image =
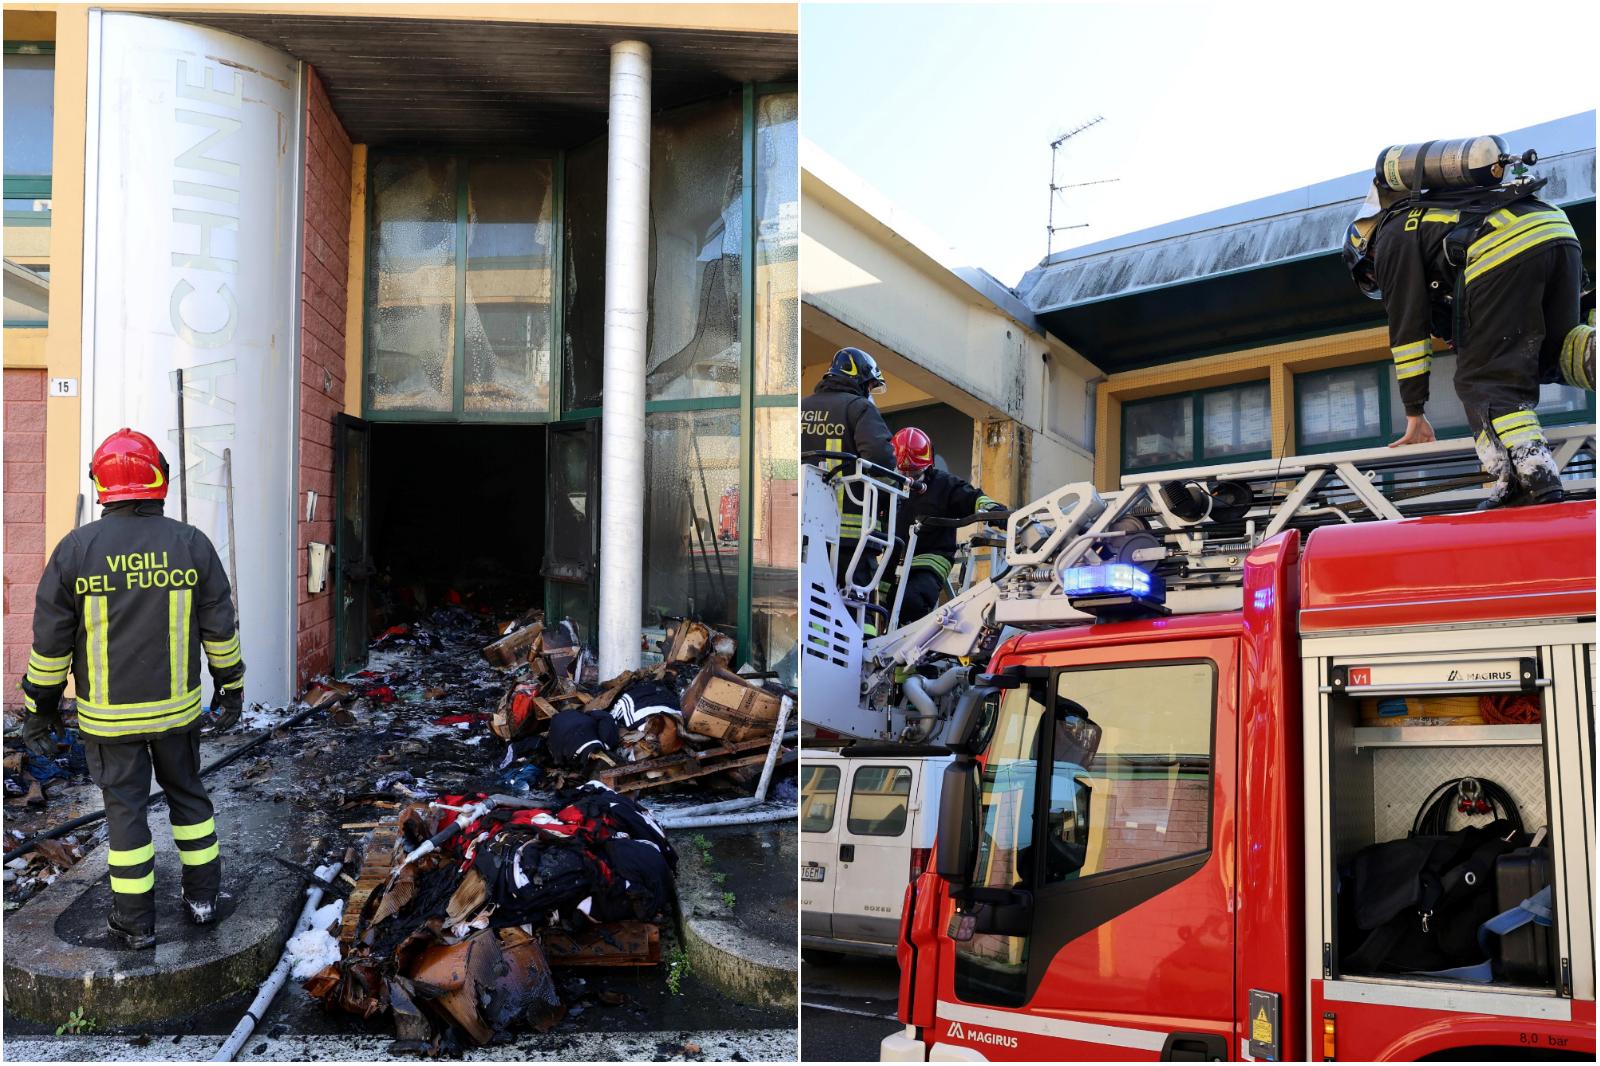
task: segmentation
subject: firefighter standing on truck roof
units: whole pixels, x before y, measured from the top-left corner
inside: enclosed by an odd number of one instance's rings
[[[1380,155],[1371,194],[1346,236],[1345,261],[1364,294],[1383,301],[1407,426],[1397,445],[1430,442],[1436,437],[1424,414],[1435,337],[1453,340],[1458,357],[1454,384],[1475,438],[1479,459],[1495,484],[1479,509],[1561,500],[1561,480],[1535,411],[1542,382],[1594,389],[1594,327],[1580,320],[1584,276],[1578,239],[1564,212],[1534,197],[1544,180],[1500,184],[1512,158],[1498,137],[1391,147]]]
[[[216,689],[216,729],[232,727],[242,711],[244,667],[228,578],[212,544],[201,530],[162,516],[169,467],[152,439],[126,427],[111,435],[96,451],[88,470],[103,508],[102,518],[70,532],[55,548],[39,584],[33,618],[34,636],[24,689],[26,745],[36,754],[51,758],[57,749],[50,732],[64,728],[58,704],[71,671],[90,775],[104,793],[113,906],[107,920],[113,937],[131,949],[155,945],[154,843],[146,819],[152,769],[169,802],[172,835],[182,863],[182,891],[189,918],[201,926],[214,920],[221,870],[212,804],[200,780],[199,739],[201,713],[200,656],[203,648]]]
[[[966,481],[935,466],[931,440],[922,429],[907,426],[892,437],[897,469],[910,479],[909,496],[898,512],[899,535],[908,546],[911,523],[921,518],[963,518],[982,511],[1003,509],[1002,505]],[[916,552],[906,572],[905,589],[898,621],[901,626],[924,616],[936,606],[948,580],[957,547],[956,529],[924,526],[918,530]]]
[[[812,394],[803,399],[801,453],[824,451],[855,455],[888,470],[894,468],[894,451],[889,430],[871,395],[885,391],[887,386],[874,358],[859,348],[849,347],[838,350]],[[861,510],[843,498],[841,489],[839,566],[841,570],[853,555],[862,530]],[[860,567],[872,567],[875,561],[864,557]],[[826,461],[824,467],[838,464]]]

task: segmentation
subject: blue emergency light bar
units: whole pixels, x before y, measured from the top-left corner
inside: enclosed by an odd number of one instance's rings
[[[1060,574],[1063,591],[1074,607],[1092,614],[1113,614],[1123,617],[1148,612],[1165,613],[1165,583],[1160,577],[1125,562],[1064,569]]]

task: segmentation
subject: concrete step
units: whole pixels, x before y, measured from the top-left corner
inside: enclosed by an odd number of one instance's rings
[[[105,925],[112,897],[103,845],[4,921],[4,1002],[6,1012],[47,1024],[61,1024],[74,1009],[103,1027],[145,1024],[182,1016],[262,981],[276,963],[303,901],[304,883],[298,875],[267,858],[271,852],[297,860],[301,855],[293,846],[292,803],[250,803],[219,811],[216,818],[223,866],[221,921],[202,928],[188,922],[181,900],[181,870],[164,805],[151,812],[149,822],[156,848],[157,946],[137,953],[113,945]]]

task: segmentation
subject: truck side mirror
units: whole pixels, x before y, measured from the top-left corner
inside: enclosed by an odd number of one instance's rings
[[[969,758],[958,758],[945,768],[941,785],[935,872],[956,890],[964,888],[971,881],[977,856],[978,826],[978,765]]]

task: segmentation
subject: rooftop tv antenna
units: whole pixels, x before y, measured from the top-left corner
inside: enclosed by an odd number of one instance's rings
[[[1110,178],[1081,182],[1061,184],[1057,182],[1059,152],[1067,141],[1104,121],[1104,115],[1097,116],[1067,131],[1051,141],[1051,169],[1049,210],[1047,221],[1047,261],[1053,253],[1053,239],[1056,232],[1069,229],[1086,228],[1090,223],[1063,224],[1058,226],[1053,222],[1059,191],[1114,182],[1119,178]]]

